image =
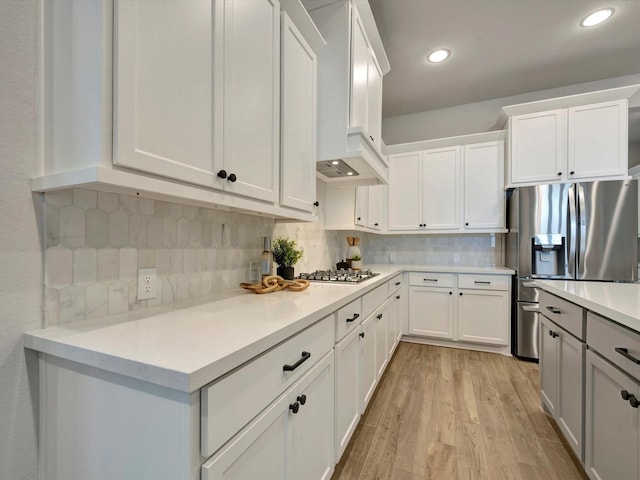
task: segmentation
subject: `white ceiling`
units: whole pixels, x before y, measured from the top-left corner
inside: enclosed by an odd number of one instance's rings
[[[391,67],[383,82],[383,117],[442,108],[607,78],[640,73],[640,0],[369,0]],[[601,25],[589,28],[579,27],[579,21],[586,15],[606,5],[616,9],[613,17]],[[430,64],[425,61],[426,54],[436,48],[449,48],[453,53],[450,59],[440,64]]]

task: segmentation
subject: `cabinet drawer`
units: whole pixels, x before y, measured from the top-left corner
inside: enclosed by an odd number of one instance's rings
[[[362,302],[361,297],[338,310],[336,318],[336,343],[340,340],[348,333],[360,324],[363,319],[362,312]]]
[[[402,274],[399,274],[394,277],[390,280],[389,280],[387,284],[388,286],[388,297],[390,297],[394,295],[397,291],[401,289],[402,285]]]
[[[539,309],[542,314],[581,340],[585,340],[584,329],[584,325],[583,308],[577,305],[555,296],[541,289],[539,296]]]
[[[441,287],[450,288],[454,286],[454,274],[446,273],[413,272],[409,274],[409,285],[414,286],[418,286]]]
[[[501,275],[468,274],[460,274],[458,277],[458,288],[473,289],[508,291],[510,283],[510,277]]]
[[[363,296],[363,302],[362,307],[363,319],[368,317],[372,313],[388,298],[388,289],[386,284],[376,287],[376,288]]]
[[[307,371],[333,347],[335,327],[334,315],[331,315],[280,344],[221,379],[201,389],[201,454],[207,458],[218,449],[280,394]],[[296,368],[291,371],[284,371],[284,365],[295,367],[297,363]],[[310,354],[303,357],[302,352]]]
[[[591,312],[587,312],[587,319],[586,323],[587,331],[587,342],[589,349],[594,350],[611,361],[611,362],[637,379],[640,379],[640,364],[636,363],[633,359],[640,361],[640,335],[621,326],[616,324],[605,318]]]

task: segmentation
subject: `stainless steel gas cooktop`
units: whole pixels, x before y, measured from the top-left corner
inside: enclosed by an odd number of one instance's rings
[[[350,269],[346,270],[342,269],[338,270],[332,269],[330,270],[320,270],[310,273],[301,273],[297,278],[313,281],[332,283],[342,283],[355,284],[360,283],[380,274],[378,273],[374,273],[370,270],[354,270]]]

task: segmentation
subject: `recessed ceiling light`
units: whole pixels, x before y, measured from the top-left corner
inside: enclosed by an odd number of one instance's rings
[[[592,13],[587,16],[581,20],[580,25],[584,27],[589,27],[597,25],[603,22],[608,19],[612,16],[614,12],[614,8],[605,8]]]
[[[340,162],[336,160],[335,160],[331,162],[333,165],[338,165]]]
[[[353,174],[354,173],[350,171],[348,172],[347,173],[348,176],[352,176]]]
[[[449,57],[451,53],[449,50],[445,49],[439,49],[430,53],[428,57],[428,61],[433,63],[437,63],[441,62],[445,60]]]

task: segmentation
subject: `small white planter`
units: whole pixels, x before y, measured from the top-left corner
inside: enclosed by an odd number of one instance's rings
[[[362,260],[352,260],[351,263],[351,268],[354,270],[361,270],[362,266]]]

